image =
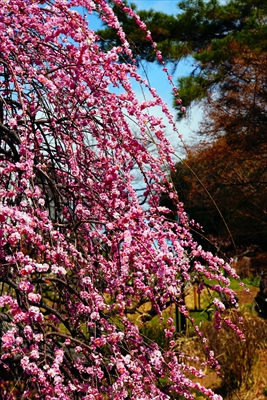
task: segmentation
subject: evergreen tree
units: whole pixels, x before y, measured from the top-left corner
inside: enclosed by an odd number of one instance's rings
[[[217,84],[223,82],[231,73],[231,68],[239,51],[243,46],[258,53],[266,52],[267,48],[266,38],[267,34],[266,18],[267,14],[267,3],[257,0],[231,0],[225,4],[217,0],[205,1],[201,0],[179,1],[176,16],[172,16],[151,10],[138,12],[142,20],[146,23],[147,27],[162,53],[165,62],[173,62],[176,66],[181,59],[189,57],[193,59],[194,70],[190,76],[180,78],[178,82],[179,92],[185,106],[190,106],[193,101],[199,101],[206,97],[213,91],[218,89]],[[131,17],[119,13],[119,18],[126,34],[132,44],[136,57],[141,60],[155,61],[155,54],[151,48],[144,32],[138,31]],[[119,40],[114,29],[109,27],[99,31],[101,45],[106,49]],[[136,8],[132,3],[131,7]]]

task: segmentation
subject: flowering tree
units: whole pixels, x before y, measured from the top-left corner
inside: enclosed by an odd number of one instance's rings
[[[209,398],[220,398],[194,380],[189,379],[187,373],[201,377],[201,372],[188,367],[183,356],[175,351],[174,328],[171,317],[166,332],[166,349],[162,350],[154,343],[146,344],[131,316],[143,303],[150,302],[152,309],[160,316],[168,304],[176,303],[182,313],[187,314],[182,295],[182,283],[196,278],[200,281],[213,280],[213,288],[226,294],[231,302],[235,295],[229,288],[228,276],[236,274],[223,260],[206,253],[192,240],[189,222],[168,179],[168,170],[173,167],[173,150],[164,136],[164,124],[149,111],[155,106],[160,106],[172,125],[176,129],[166,105],[147,84],[153,99],[139,103],[132,89],[131,80],[142,82],[134,63],[117,62],[119,58],[132,57],[121,26],[105,0],[0,0],[0,194],[0,287],[1,371],[6,370],[12,385],[9,392],[1,385],[1,398],[84,399],[170,399],[177,395],[193,399],[192,390],[197,389]],[[87,16],[94,11],[98,11],[102,19],[117,30],[122,44],[105,53],[100,50],[96,35],[88,27]],[[134,184],[133,167],[141,172],[145,186],[144,193],[148,206],[143,209]],[[178,223],[167,217],[168,210],[158,206],[162,191],[172,200]],[[218,326],[223,320],[223,304],[216,300]],[[120,5],[144,31],[145,26],[131,10]],[[152,141],[155,149],[152,154],[146,148]],[[211,354],[207,362],[216,363]],[[161,55],[152,43],[159,60]],[[132,129],[131,119],[138,128]]]

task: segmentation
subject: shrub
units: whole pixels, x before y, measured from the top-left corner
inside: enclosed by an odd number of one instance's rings
[[[239,337],[233,329],[231,329],[230,323],[236,323],[240,322],[240,317],[234,310],[229,310],[225,316],[225,321],[231,321],[226,323],[222,319],[222,325],[219,332],[214,326],[214,322],[210,322],[205,324],[202,329],[203,335],[207,338],[207,342],[210,350],[214,351],[216,357],[220,364],[220,369],[223,380],[223,387],[226,392],[232,392],[238,389],[246,389],[250,387],[253,382],[253,375],[252,371],[258,359],[258,353],[261,348],[266,346],[267,342],[266,329],[267,331],[267,323],[259,317],[245,313],[242,316],[242,330],[244,334],[244,341],[241,341]]]

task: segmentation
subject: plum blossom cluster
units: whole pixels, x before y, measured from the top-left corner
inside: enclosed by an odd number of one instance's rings
[[[217,287],[230,299],[234,298],[227,276],[237,277],[234,270],[221,259],[205,252],[192,238],[187,217],[175,191],[168,179],[168,171],[175,166],[172,160],[173,150],[165,136],[162,119],[153,115],[154,106],[161,107],[173,129],[177,130],[166,105],[153,89],[139,75],[134,62],[118,62],[124,56],[133,57],[122,27],[107,0],[0,0],[0,287],[0,317],[1,339],[0,368],[9,372],[16,390],[12,394],[0,393],[2,399],[35,397],[48,400],[57,399],[170,399],[177,394],[193,400],[194,389],[215,400],[219,397],[199,383],[188,379],[188,371],[200,379],[203,373],[186,366],[175,349],[173,337],[174,328],[172,319],[166,332],[166,350],[161,350],[156,343],[147,343],[130,317],[146,302],[159,317],[169,304],[175,303],[184,315],[188,315],[182,294],[184,282],[193,279],[218,281]],[[101,50],[89,23],[91,12],[98,12],[102,19],[117,30],[122,46],[112,48],[106,54]],[[153,100],[138,102],[131,84],[132,78],[149,87]],[[166,217],[168,210],[159,206],[162,193],[169,197],[175,209],[175,221]],[[143,31],[147,29],[138,16],[119,0],[113,1],[132,17]],[[141,198],[136,190],[135,177],[142,176],[144,184]],[[147,149],[152,137],[155,149],[153,154]],[[215,300],[219,320],[223,307]],[[161,55],[153,44],[159,61]],[[153,40],[148,31],[147,40]],[[135,130],[130,123],[134,118]],[[147,206],[142,207],[145,198]]]

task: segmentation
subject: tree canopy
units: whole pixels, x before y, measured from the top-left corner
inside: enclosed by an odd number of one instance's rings
[[[234,270],[222,259],[203,250],[193,238],[189,229],[190,223],[174,188],[168,180],[170,170],[174,169],[173,150],[165,137],[162,119],[152,114],[154,106],[161,107],[173,129],[177,130],[166,105],[156,93],[138,74],[131,50],[119,21],[107,2],[103,0],[16,0],[12,1],[0,0],[0,286],[1,379],[0,396],[4,399],[40,398],[45,399],[170,399],[180,396],[193,400],[195,390],[214,400],[221,398],[198,382],[203,373],[190,365],[190,357],[178,351],[173,340],[174,324],[173,317],[167,320],[164,349],[143,337],[137,323],[132,317],[142,305],[149,303],[152,311],[162,319],[163,312],[171,302],[188,318],[183,293],[184,283],[198,282],[201,290],[208,281],[210,289],[224,294],[231,304],[235,304],[234,292],[229,288],[231,276],[238,279]],[[99,47],[98,38],[88,24],[88,16],[96,11],[108,25],[117,31],[121,43],[105,52]],[[215,297],[216,321],[217,330],[224,324],[231,326],[242,340],[242,331],[224,315],[225,305]],[[139,102],[131,86],[132,78],[149,88],[153,100]],[[206,365],[219,369],[216,357],[208,348],[197,327],[194,328],[207,353]],[[143,199],[138,196],[135,185],[136,169],[143,178],[146,207],[142,207]],[[173,206],[176,219],[168,218],[169,210],[159,205],[162,191],[166,194]],[[135,13],[116,0],[116,4],[135,21],[141,30],[146,31],[146,27]],[[158,59],[162,57],[156,46],[152,45]],[[154,152],[149,152],[148,144],[153,144]]]
[[[265,2],[254,0],[232,0],[225,3],[217,0],[206,1],[202,0],[178,1],[177,16],[172,16],[151,10],[147,11],[141,9],[138,13],[147,26],[163,55],[165,61],[177,64],[181,59],[191,57],[194,69],[191,75],[179,79],[178,84],[179,90],[184,106],[190,106],[193,101],[198,101],[206,97],[210,91],[231,74],[231,66],[239,51],[243,46],[259,54],[267,51],[266,42],[267,31],[266,20],[267,10]],[[149,61],[156,60],[155,55],[144,32],[139,32],[130,16],[119,15],[120,21],[130,42],[137,58]],[[110,27],[98,31],[101,45],[106,48],[117,42],[118,38],[114,30]]]

